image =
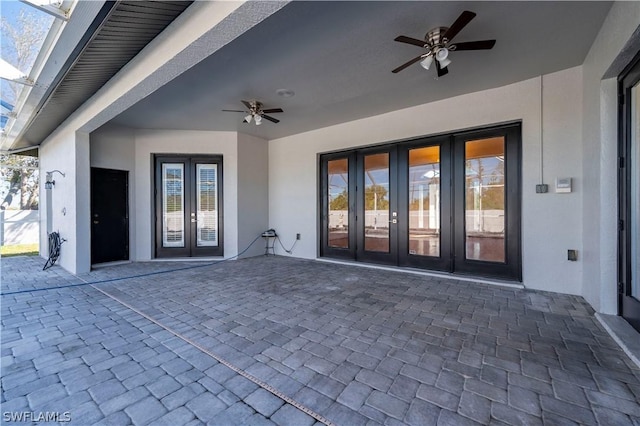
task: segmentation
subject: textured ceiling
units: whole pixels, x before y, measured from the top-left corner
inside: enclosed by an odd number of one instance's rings
[[[292,3],[112,120],[121,125],[140,128],[240,131],[269,139],[276,138],[454,96],[504,85],[582,64],[587,53],[610,7],[610,2],[301,2]],[[496,47],[492,51],[452,52],[448,75],[436,80],[434,70],[426,71],[416,64],[397,74],[391,74],[392,69],[421,53],[420,48],[392,41],[399,34],[421,39],[430,28],[450,25],[464,9],[474,11],[478,16],[455,38],[458,42],[485,39],[497,39]],[[224,109],[242,109],[241,99],[263,101],[265,108],[282,107],[285,112],[276,116],[282,121],[277,125],[267,122],[260,126],[242,124],[242,114],[220,111]],[[295,90],[295,97],[280,98],[275,91],[282,88]]]

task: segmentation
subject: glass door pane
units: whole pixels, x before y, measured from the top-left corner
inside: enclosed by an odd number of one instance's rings
[[[185,247],[184,216],[185,212],[184,191],[184,164],[180,163],[164,163],[162,166],[162,189],[163,193],[162,200],[162,243],[163,247]]]
[[[364,222],[365,236],[364,247],[365,251],[388,253],[390,250],[390,237],[389,233],[390,215],[389,182],[390,177],[389,164],[389,153],[372,154],[364,156],[364,179],[365,185],[363,193],[364,199],[364,211],[365,215]]]
[[[217,194],[217,186],[218,182],[217,175],[217,164],[196,164],[196,196],[197,200],[196,225],[196,243],[198,247],[218,246],[218,237],[217,233],[218,223]]]
[[[409,214],[409,254],[414,255],[440,257],[440,217],[441,213],[440,204],[440,146],[432,146],[409,150],[408,206]]]
[[[631,291],[631,295],[640,301],[640,222],[640,125],[640,84],[636,84],[631,90],[631,121],[630,162],[630,208],[630,241],[631,271],[630,277]]]
[[[505,141],[504,137],[495,137],[491,138],[466,141],[465,146],[465,235],[466,259],[504,263],[506,259],[505,248]]]
[[[328,239],[327,244],[329,247],[349,249],[349,162],[348,158],[342,158],[328,161],[327,169],[328,209]]]

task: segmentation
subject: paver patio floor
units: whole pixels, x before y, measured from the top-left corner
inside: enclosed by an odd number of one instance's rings
[[[280,257],[260,257],[158,274],[161,270],[190,267],[193,263],[136,263],[100,269],[76,278],[57,267],[41,272],[43,260],[36,258],[2,258],[2,413],[68,412],[74,424],[312,424],[322,419],[340,425],[375,424],[565,424],[640,425],[640,372],[597,322],[589,305],[581,297],[516,289],[396,272]],[[83,280],[100,284],[55,289],[51,287],[78,283]],[[47,287],[46,291],[16,293],[16,291]]]

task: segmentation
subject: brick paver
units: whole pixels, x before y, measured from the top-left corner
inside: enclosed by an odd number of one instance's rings
[[[225,383],[244,378],[192,346],[186,345],[174,349],[163,329],[89,286],[83,286],[38,292],[2,296],[1,396],[3,424],[8,423],[4,413],[20,416],[28,415],[27,424],[48,412],[57,413],[62,420],[68,414],[72,425],[104,424],[117,425],[180,425],[196,419],[198,423],[231,424],[251,418],[252,424],[270,423],[267,416],[259,413],[248,403],[244,403]],[[41,269],[40,259],[36,258],[2,259],[2,293],[21,289],[20,281],[29,276],[24,271]],[[51,278],[43,281],[44,287],[82,282],[56,267],[49,269]],[[258,404],[269,416],[277,408],[288,406],[292,412],[300,411],[276,398],[278,403],[270,402],[272,408]],[[38,280],[27,280],[22,289],[38,288]],[[36,276],[48,276],[37,271]]]
[[[173,264],[150,262],[99,269],[80,277],[91,282],[136,275],[140,277],[97,284],[106,294],[87,286],[2,296],[2,411],[68,411],[76,424],[100,421],[104,424],[185,424],[192,422],[223,424],[315,424],[316,420],[171,333],[169,329],[248,373],[253,377],[338,424],[573,424],[640,424],[640,371],[598,324],[589,305],[581,297],[492,286],[484,284],[279,257],[259,257],[169,273],[139,276],[171,268]],[[58,267],[40,273],[41,258],[2,259],[2,293],[81,282]],[[107,295],[115,297],[157,322],[150,321]]]

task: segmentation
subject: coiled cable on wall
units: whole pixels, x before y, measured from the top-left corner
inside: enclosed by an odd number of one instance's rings
[[[285,247],[280,239],[279,235],[276,235],[276,238],[279,243],[279,244],[286,253],[291,254],[293,253],[293,250],[296,245],[298,241],[297,238],[294,242],[290,249],[286,249],[286,247]]]
[[[53,266],[59,257],[62,243],[67,240],[61,238],[59,232],[53,232],[49,234],[48,239],[49,257],[44,265],[43,270],[45,270]]]

